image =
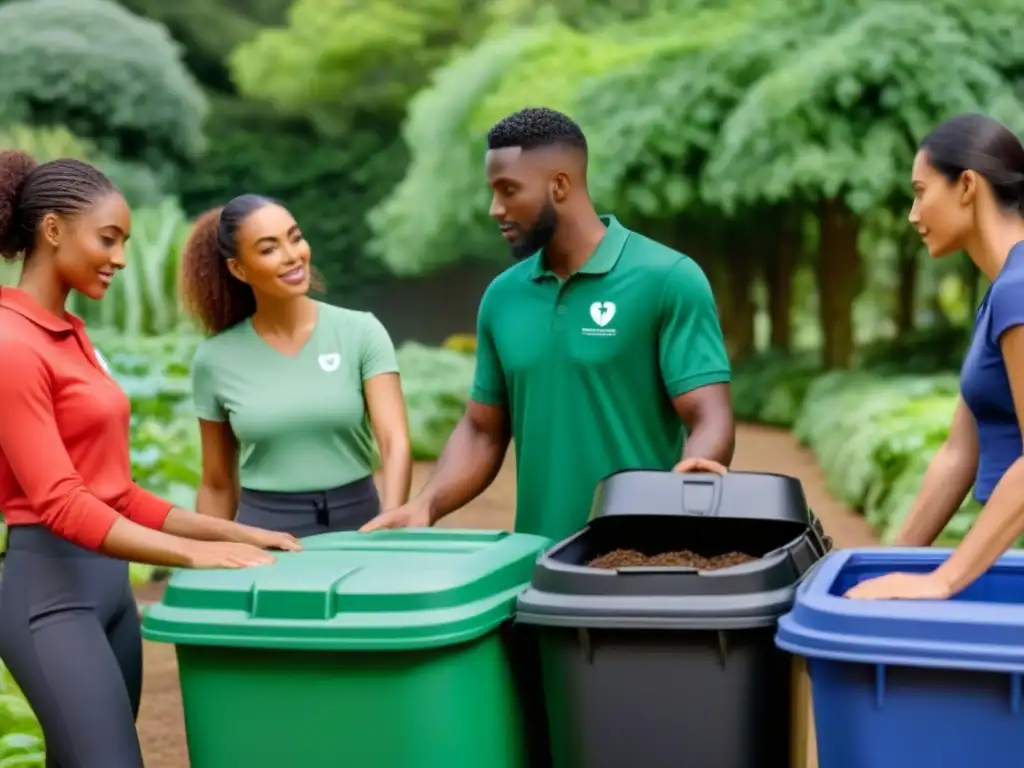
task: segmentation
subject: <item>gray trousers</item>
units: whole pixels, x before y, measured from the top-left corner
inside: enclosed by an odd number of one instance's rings
[[[372,475],[342,486],[324,491],[293,493],[270,492],[242,489],[236,519],[239,523],[292,534],[299,537],[337,531],[355,531],[379,513],[380,501]]]
[[[8,548],[0,578],[0,655],[40,721],[46,742],[47,768],[143,768],[143,759],[135,725],[142,690],[142,646],[137,609],[128,576],[128,563],[80,548],[39,525],[10,527]]]

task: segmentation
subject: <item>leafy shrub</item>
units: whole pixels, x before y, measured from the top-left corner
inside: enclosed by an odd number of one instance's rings
[[[0,766],[15,768],[45,768],[45,753],[42,733],[39,723],[23,695],[4,664],[0,660]]]
[[[882,340],[866,346],[860,353],[863,367],[880,373],[884,372],[905,374],[910,373],[924,374],[959,370],[970,339],[970,328],[955,326],[938,326],[916,331],[899,340]]]
[[[770,357],[750,360],[736,366],[733,388],[734,406],[738,418],[789,427],[800,442],[810,447],[825,475],[829,491],[845,503],[862,511],[883,542],[891,542],[902,524],[917,493],[930,460],[947,437],[958,393],[958,380],[955,372],[924,375],[897,374],[899,360],[879,347],[864,357],[874,368],[868,371],[822,373],[812,361]],[[981,510],[970,494],[937,541],[940,545],[955,544],[967,533]],[[941,370],[940,344],[928,340],[905,347],[909,366],[930,371]],[[908,351],[913,348],[926,351],[917,355]],[[946,343],[951,343],[955,335],[951,331]]]
[[[416,343],[407,343],[398,350],[398,358],[409,416],[413,458],[417,460],[436,460],[466,407],[474,369],[474,358],[461,352],[427,347]]]
[[[163,181],[156,172],[141,164],[111,158],[102,154],[92,143],[78,137],[62,125],[52,126],[45,125],[31,126],[14,122],[0,129],[0,149],[18,149],[28,153],[40,162],[69,157],[93,163],[102,170],[117,185],[133,208],[160,204],[163,195]]]
[[[64,125],[77,136],[93,141],[103,154],[155,168],[176,167],[196,156],[203,148],[202,124],[207,108],[205,97],[180,60],[180,51],[163,26],[144,19],[107,0],[20,0],[0,6],[0,104],[12,116],[33,124]]]
[[[798,416],[808,387],[821,372],[820,366],[813,357],[792,358],[784,355],[770,354],[738,362],[734,367],[731,389],[735,415],[739,419],[787,427],[791,426]]]
[[[132,404],[131,453],[133,477],[140,485],[184,508],[193,508],[201,463],[198,428],[191,401],[190,364],[200,337],[195,334],[177,334],[151,338],[126,336],[111,330],[91,333],[94,343],[104,356]]]

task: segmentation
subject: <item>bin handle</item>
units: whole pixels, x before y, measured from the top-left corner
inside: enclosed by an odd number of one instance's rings
[[[718,516],[722,493],[722,478],[719,474],[702,472],[691,475],[685,474],[681,476],[683,485],[682,491],[681,506],[683,514],[694,516]],[[687,489],[700,486],[711,486],[710,500],[702,504],[701,500],[695,500],[696,504],[690,505],[687,500]]]

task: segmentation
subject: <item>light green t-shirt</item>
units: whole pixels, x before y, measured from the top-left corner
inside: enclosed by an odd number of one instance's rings
[[[240,483],[244,489],[279,492],[304,492],[331,489],[371,475],[374,448],[362,383],[375,376],[399,371],[395,351],[386,329],[371,313],[349,310],[318,302],[319,316],[309,340],[296,356],[288,356],[272,348],[255,332],[249,319],[199,344],[192,368],[193,397],[198,418],[214,422],[228,421],[239,443]]]

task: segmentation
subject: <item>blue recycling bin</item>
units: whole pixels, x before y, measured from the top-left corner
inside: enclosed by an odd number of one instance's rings
[[[793,608],[779,620],[775,641],[779,648],[806,659],[811,679],[820,768],[906,768],[915,764],[928,768],[1021,768],[1024,764],[1024,714],[1022,680],[1024,673],[1024,552],[1009,552],[966,591],[946,601],[857,601],[844,598],[844,592],[859,582],[894,571],[926,573],[947,559],[951,549],[839,549],[824,558],[798,589]]]

